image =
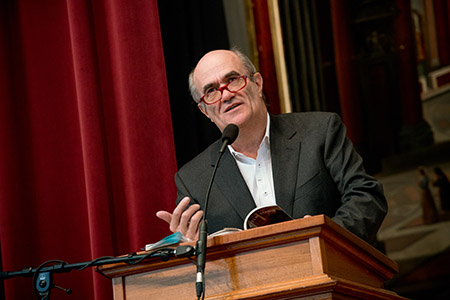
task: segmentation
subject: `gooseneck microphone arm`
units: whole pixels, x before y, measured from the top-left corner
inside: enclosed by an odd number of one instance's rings
[[[221,158],[227,146],[233,143],[236,139],[238,135],[239,129],[235,124],[230,124],[225,127],[222,136],[222,145],[219,151],[219,154],[210,179],[205,198],[204,207],[204,212],[203,217],[200,224],[199,231],[199,236],[196,247],[197,265],[196,290],[198,300],[203,296],[204,299],[205,288],[204,273],[206,257],[206,253],[207,233],[208,233],[206,216],[208,204],[209,197],[216,172]]]

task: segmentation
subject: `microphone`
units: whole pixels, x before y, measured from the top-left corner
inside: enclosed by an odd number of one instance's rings
[[[226,126],[224,130],[221,138],[222,142],[222,146],[219,151],[220,155],[219,153],[218,161],[220,160],[221,156],[225,150],[227,146],[233,143],[236,139],[238,135],[239,131],[239,129],[237,125],[234,124],[230,124]],[[206,210],[206,205],[205,208]]]
[[[239,129],[237,125],[233,124],[228,124],[225,128],[222,135],[222,145],[219,151],[219,155],[218,157],[211,176],[205,199],[204,212],[202,220],[200,224],[199,233],[199,238],[197,242],[196,252],[197,258],[197,269],[196,288],[198,300],[204,293],[204,274],[206,255],[207,231],[207,225],[206,216],[208,204],[209,196],[214,178],[218,167],[219,162],[227,146],[233,143],[236,139],[239,133]]]

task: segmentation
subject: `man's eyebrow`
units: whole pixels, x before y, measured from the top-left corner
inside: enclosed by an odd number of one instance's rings
[[[210,83],[206,84],[203,88],[203,93],[205,94],[209,88],[213,87],[215,84],[216,83]]]
[[[224,78],[225,79],[227,79],[232,76],[241,76],[239,75],[241,74],[236,71],[231,71],[225,75]]]
[[[236,71],[233,70],[224,75],[222,79],[220,80],[225,81],[229,78],[233,76],[240,76],[240,73]],[[203,93],[206,93],[207,90],[212,87],[216,85],[216,83],[207,83],[203,88]]]

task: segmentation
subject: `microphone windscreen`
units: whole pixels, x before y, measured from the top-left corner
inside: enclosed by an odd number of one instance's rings
[[[238,135],[239,131],[239,129],[237,125],[233,124],[228,124],[225,128],[222,135],[222,142],[228,140],[228,143],[231,144],[235,141]]]

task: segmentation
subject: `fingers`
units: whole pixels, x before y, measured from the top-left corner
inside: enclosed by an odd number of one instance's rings
[[[189,222],[189,225],[185,234],[185,236],[194,241],[198,239],[199,233],[199,224],[203,216],[203,211],[201,210],[199,210],[195,212],[195,213],[191,218]]]
[[[170,223],[172,219],[172,214],[166,211],[158,211],[156,214],[157,217],[165,221],[170,224]]]
[[[164,211],[157,211],[157,217],[169,223],[169,227],[172,232],[180,231],[185,236],[192,240],[196,240],[198,237],[198,232],[199,224],[201,220],[204,212],[200,210],[200,205],[194,204],[189,206],[190,202],[190,198],[184,197],[180,202],[174,210],[172,214],[168,212]]]
[[[187,208],[189,204],[190,200],[187,196],[180,201],[180,202],[173,212],[172,217],[172,219],[170,225],[170,230],[174,232],[178,230],[185,234],[188,227],[188,223],[191,217],[200,207],[198,204],[191,205],[189,208]]]
[[[200,206],[197,204],[193,204],[195,205],[192,205],[182,212],[181,216],[179,220],[178,229],[185,235],[190,225],[191,219],[196,212],[200,209]]]

